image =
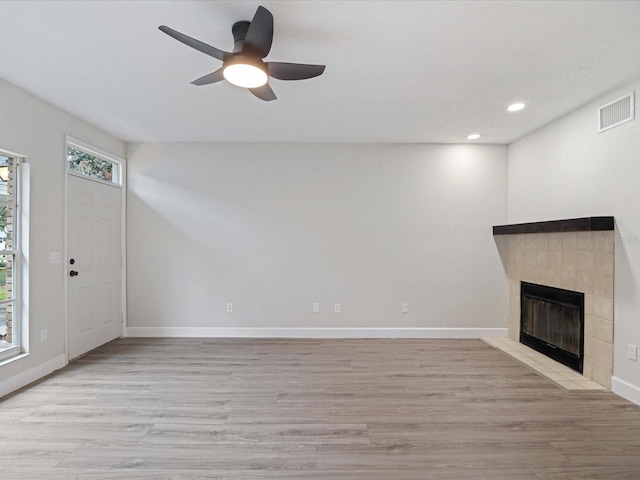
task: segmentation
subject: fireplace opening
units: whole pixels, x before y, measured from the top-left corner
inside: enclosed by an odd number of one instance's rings
[[[581,373],[583,372],[584,349],[584,294],[577,292],[524,282],[521,282],[521,315],[520,342]]]

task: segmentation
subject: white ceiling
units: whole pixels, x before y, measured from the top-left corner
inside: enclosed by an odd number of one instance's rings
[[[266,1],[251,1],[105,1],[0,1],[0,76],[127,141],[408,142],[452,143],[465,142],[468,133],[481,131],[483,143],[509,143],[615,87],[640,75],[640,1],[583,1]],[[189,82],[220,67],[220,62],[180,43],[157,30],[162,23],[219,48],[232,50],[231,26],[237,20],[250,20],[260,3],[271,11],[275,19],[274,43],[267,60],[327,64],[326,73],[315,79],[290,82],[270,80],[279,100],[267,103],[225,82],[198,88]],[[504,107],[515,101],[525,101],[529,106],[523,113],[507,114]]]

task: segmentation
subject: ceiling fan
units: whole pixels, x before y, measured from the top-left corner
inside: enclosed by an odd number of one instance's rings
[[[199,86],[206,85],[218,82],[225,79],[235,85],[246,88],[255,96],[265,101],[270,101],[278,99],[268,83],[269,77],[284,80],[299,80],[311,78],[321,75],[325,69],[325,65],[319,65],[262,61],[270,52],[273,38],[273,16],[266,8],[259,6],[251,22],[247,21],[240,21],[235,23],[232,28],[232,32],[234,39],[234,47],[232,52],[225,52],[163,25],[159,27],[161,31],[181,42],[197,50],[224,62],[221,68],[190,83]]]

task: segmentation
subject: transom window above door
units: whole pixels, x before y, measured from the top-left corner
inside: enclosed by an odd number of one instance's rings
[[[67,168],[70,173],[79,175],[103,182],[121,185],[121,165],[83,146],[68,142],[67,147]]]

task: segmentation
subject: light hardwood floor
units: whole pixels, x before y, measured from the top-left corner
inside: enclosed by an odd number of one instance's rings
[[[569,393],[480,340],[308,340],[228,339],[122,339],[97,350],[37,384],[0,401],[0,478],[27,480],[89,479],[348,480],[461,480],[640,479],[640,408],[611,393]]]

